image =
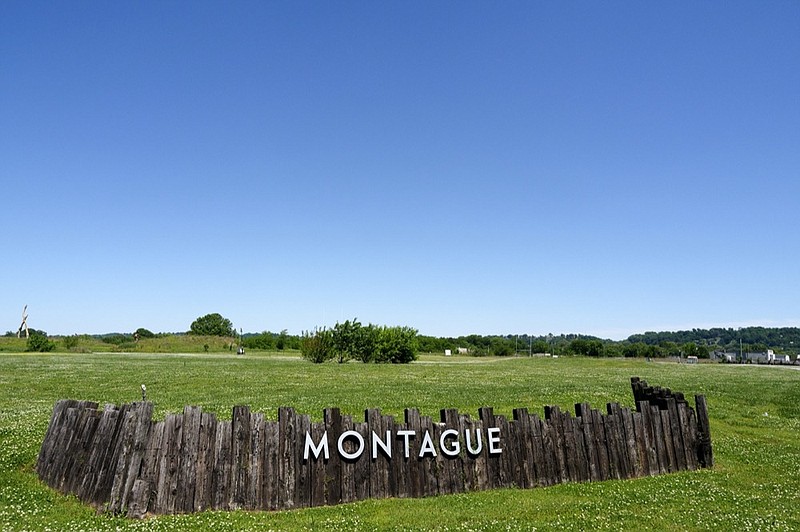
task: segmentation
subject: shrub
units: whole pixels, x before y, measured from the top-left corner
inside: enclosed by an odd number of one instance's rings
[[[262,333],[257,335],[247,337],[242,340],[242,345],[249,349],[254,349],[269,350],[275,348],[275,335],[268,331]]]
[[[67,336],[63,338],[62,342],[65,349],[69,350],[73,350],[78,346],[79,338],[76,334],[71,336]]]
[[[322,329],[316,329],[313,333],[306,331],[301,335],[300,344],[301,353],[304,358],[315,363],[321,363],[331,359],[335,356],[331,331],[324,328]]]
[[[55,343],[49,340],[45,332],[32,330],[27,341],[26,351],[33,352],[48,352],[55,349]]]
[[[112,345],[120,346],[125,343],[132,341],[132,337],[123,334],[115,333],[102,336],[101,339],[104,343],[114,344]]]

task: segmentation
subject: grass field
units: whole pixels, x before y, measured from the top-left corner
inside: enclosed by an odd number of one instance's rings
[[[447,358],[427,355],[411,365],[311,364],[293,355],[254,352],[242,357],[226,354],[0,354],[0,530],[311,530],[432,529],[443,530],[800,530],[800,370],[771,367],[648,363],[641,360],[557,358]],[[211,512],[134,521],[98,514],[72,497],[57,494],[39,482],[32,469],[55,401],[63,397],[119,404],[141,399],[140,384],[145,383],[159,418],[190,403],[229,419],[234,404],[245,404],[275,420],[278,406],[291,406],[319,421],[324,407],[335,406],[357,417],[370,406],[400,417],[406,407],[418,407],[423,414],[437,416],[440,408],[452,407],[476,417],[480,406],[494,406],[495,412],[509,416],[514,407],[527,407],[541,416],[546,403],[570,410],[575,402],[587,401],[602,409],[609,400],[633,407],[629,381],[631,375],[686,393],[707,395],[716,466],[712,469],[627,481],[575,484],[525,490],[509,489],[424,499],[394,499],[285,512]]]

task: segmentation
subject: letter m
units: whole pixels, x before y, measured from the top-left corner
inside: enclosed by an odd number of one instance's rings
[[[314,445],[310,432],[307,431],[306,433],[303,457],[303,460],[308,461],[310,452],[313,453],[315,459],[319,459],[320,452],[322,452],[325,460],[329,460],[329,448],[328,444],[327,431],[324,432],[320,441],[317,445]]]

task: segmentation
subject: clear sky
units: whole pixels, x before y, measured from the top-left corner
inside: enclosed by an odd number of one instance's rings
[[[141,326],[156,332],[184,331],[200,315],[218,311],[246,332],[289,330],[292,334],[356,317],[363,323],[411,326],[428,335],[581,333],[619,340],[637,332],[723,326],[800,326],[800,1],[743,2],[46,2],[0,1],[0,222],[2,226],[0,332],[18,329],[23,305],[28,305],[29,326],[54,334],[130,332]]]

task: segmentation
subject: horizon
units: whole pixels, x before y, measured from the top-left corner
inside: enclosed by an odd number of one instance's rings
[[[215,2],[65,5],[1,2],[0,63],[0,175],[7,188],[0,221],[4,227],[0,321],[16,331],[23,305],[29,305],[30,327],[61,335],[78,330],[181,329],[208,312],[218,312],[243,329],[301,331],[358,317],[375,323],[412,326],[428,336],[445,337],[512,329],[538,335],[573,330],[601,338],[625,338],[636,332],[740,325],[789,326],[800,324],[800,247],[794,244],[800,221],[800,97],[800,2],[539,4],[408,4]]]
[[[501,337],[524,336],[534,338],[581,336],[596,338],[605,341],[621,342],[626,341],[632,336],[650,333],[677,333],[695,330],[710,330],[714,329],[737,330],[755,328],[777,329],[790,328],[798,329],[800,326],[794,325],[766,326],[750,324],[752,325],[722,326],[692,327],[677,329],[652,329],[632,332],[626,336],[614,338],[607,336],[599,336],[594,334],[576,331],[555,333],[551,332],[543,333],[516,332],[512,333],[465,333],[453,335],[445,335],[427,334],[422,331],[418,331],[418,335],[438,338],[460,338],[474,335],[486,337]],[[107,331],[101,333],[93,332],[52,333],[44,329],[29,327],[33,329],[46,332],[49,337],[56,337],[79,336],[83,335],[97,337],[120,334],[125,335],[132,335],[139,327],[130,331],[118,330]],[[188,327],[184,330],[153,330],[143,327],[154,334],[175,335],[183,335],[192,334]],[[279,335],[283,330],[273,330],[263,329],[256,331],[243,331],[237,334],[244,336],[268,333]],[[288,335],[299,336],[305,331],[312,331],[312,328],[294,332],[286,330]],[[5,334],[11,333],[15,335],[14,330],[8,329]],[[409,324],[393,324],[391,325],[402,325],[415,326]],[[234,331],[238,330],[234,322]],[[388,324],[372,324],[380,326]],[[336,324],[331,324],[328,328]]]

